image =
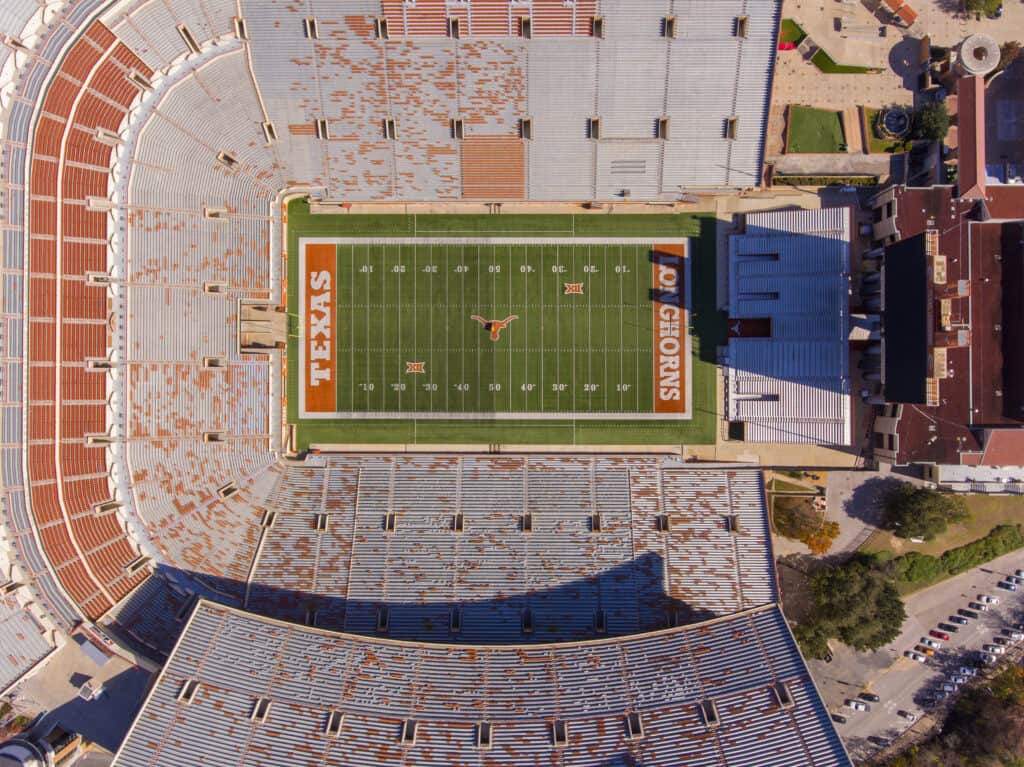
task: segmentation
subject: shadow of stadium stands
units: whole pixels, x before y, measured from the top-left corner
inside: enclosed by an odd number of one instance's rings
[[[88,700],[76,696],[46,713],[32,730],[38,733],[46,733],[53,724],[59,724],[66,729],[80,734],[86,739],[114,753],[124,739],[138,709],[141,705],[150,679],[150,673],[138,666],[127,669],[103,682],[103,691],[96,699]],[[85,674],[74,674],[69,682],[76,688],[89,679]]]
[[[872,281],[860,292],[851,254],[856,246],[856,221],[845,206],[814,211],[773,211],[747,215],[727,237],[728,253],[723,262],[728,273],[719,277],[727,286],[728,317],[723,345],[727,345],[725,421],[746,427],[735,437],[755,442],[799,442],[843,446],[844,437],[856,444],[859,437],[853,403],[857,368],[851,361],[853,314],[880,314],[879,283]],[[865,374],[879,370],[880,356],[864,353]]]
[[[693,606],[664,592],[664,560],[659,554],[647,553],[633,561],[594,575],[547,589],[516,587],[510,580],[498,597],[483,600],[411,602],[380,599],[357,599],[257,583],[250,584],[206,574],[160,566],[150,579],[124,601],[105,627],[149,656],[165,657],[177,640],[195,601],[190,593],[280,620],[337,631],[407,641],[478,644],[528,644],[565,642],[627,635],[698,622],[714,617],[713,611]],[[372,584],[352,584],[349,592],[357,590],[384,592],[387,574]],[[458,572],[459,579],[472,579],[472,570]],[[429,576],[423,574],[424,593]],[[405,592],[410,591],[405,573]]]

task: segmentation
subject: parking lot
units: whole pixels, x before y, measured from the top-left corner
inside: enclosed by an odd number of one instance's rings
[[[960,667],[984,669],[980,654],[983,645],[993,644],[995,636],[1003,636],[1009,644],[1004,646],[1010,655],[1017,656],[1024,647],[1024,642],[1013,642],[1006,632],[1024,621],[1024,584],[1016,593],[996,586],[1018,568],[1024,568],[1024,552],[1015,552],[912,595],[905,600],[908,617],[899,638],[874,653],[858,653],[836,643],[833,662],[811,661],[809,665],[827,706],[847,721],[835,724],[853,758],[862,758],[884,747],[909,728],[928,728],[932,714],[940,714],[955,698],[955,690],[941,700],[941,684],[955,685],[949,676],[959,676]],[[976,601],[979,593],[997,597],[999,601],[954,632],[938,628],[939,623],[952,625],[949,618]],[[942,644],[925,663],[916,662],[904,654],[921,644],[922,637]],[[879,702],[865,701],[867,711],[855,711],[845,703],[861,693],[878,696]],[[932,630],[947,631],[950,641],[943,641],[929,635]],[[913,714],[914,722],[900,718],[900,710]],[[968,684],[979,677],[967,679]]]

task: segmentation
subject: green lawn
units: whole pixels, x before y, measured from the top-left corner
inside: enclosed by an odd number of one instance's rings
[[[840,146],[844,140],[839,112],[792,105],[789,109],[789,115],[787,129],[787,153],[834,153],[840,151]]]
[[[819,49],[810,59],[821,72],[828,74],[861,74],[876,73],[882,71],[878,69],[864,66],[839,64],[833,60],[829,54],[823,49]]]
[[[876,128],[881,110],[873,108],[862,107],[864,124],[864,131],[868,139],[869,153],[898,153],[908,151],[908,143],[902,140],[880,137]]]
[[[798,46],[802,40],[806,37],[806,33],[794,19],[785,18],[781,20],[780,31],[780,42],[787,43],[792,43]]]
[[[356,271],[354,281],[339,274],[339,290],[348,291],[347,305],[366,307],[377,301],[399,307],[397,316],[383,312],[350,323],[348,346],[339,347],[339,362],[361,349],[363,362],[348,367],[348,399],[338,403],[365,413],[420,410],[452,412],[452,391],[447,406],[429,405],[444,385],[472,384],[464,410],[471,413],[538,411],[553,405],[560,411],[610,413],[626,410],[651,411],[641,371],[618,361],[624,348],[635,350],[638,330],[650,330],[649,278],[649,246],[635,252],[601,244],[597,263],[593,245],[572,244],[572,238],[650,237],[653,244],[665,238],[690,238],[692,369],[692,419],[651,421],[560,418],[551,420],[410,418],[298,419],[298,364],[289,364],[287,415],[296,426],[296,445],[300,450],[317,443],[506,444],[712,444],[717,430],[715,352],[726,336],[724,316],[715,309],[715,219],[709,214],[603,215],[312,215],[305,200],[294,200],[288,209],[288,304],[292,330],[287,349],[289,361],[298,360],[298,241],[300,237],[564,237],[565,244],[443,253],[418,244],[387,253],[365,250],[363,264],[374,263],[376,280],[358,285],[369,273]],[[549,328],[551,306],[540,315],[512,322],[493,344],[483,329],[462,314],[477,313],[470,304],[490,313],[514,312],[509,290],[544,292],[552,306],[581,296],[566,296],[561,289],[572,268],[573,281],[589,284],[587,317],[577,305],[572,323]],[[438,275],[462,263],[469,268],[460,279],[469,292],[454,299],[438,300]],[[438,380],[415,379],[416,393],[409,402],[411,379],[396,391],[394,369],[412,361],[423,361]],[[551,379],[547,361],[542,378],[524,362],[551,359],[551,343],[560,361],[571,368],[576,382]],[[432,348],[430,322],[448,327],[449,341]],[[358,383],[372,384],[379,399],[364,398]],[[609,306],[612,298],[617,308],[593,318],[593,305]],[[627,392],[615,391],[628,375],[638,384]],[[497,290],[500,278],[513,277],[513,287]],[[630,266],[616,278],[615,264]],[[598,271],[582,272],[585,264],[596,264]],[[427,264],[439,267],[437,272],[421,270]],[[597,389],[583,391],[585,383],[598,384]],[[437,382],[437,392],[422,387]],[[616,291],[630,297],[617,302]],[[642,317],[637,307],[647,301]],[[474,377],[463,382],[467,369]],[[525,281],[516,289],[515,277]]]
[[[877,531],[861,547],[864,551],[887,554],[895,556],[913,551],[937,557],[946,551],[984,537],[995,527],[1001,524],[1024,522],[1024,498],[1017,496],[1007,496],[976,494],[962,496],[972,516],[970,520],[962,524],[951,525],[944,534],[931,541],[918,544],[896,536],[887,531]]]

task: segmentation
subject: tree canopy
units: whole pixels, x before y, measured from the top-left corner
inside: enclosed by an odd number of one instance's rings
[[[923,487],[916,487],[909,484],[901,484],[887,495],[884,501],[885,526],[896,535],[903,538],[921,538],[931,540],[945,532],[949,524],[968,520],[970,516],[962,499],[954,494],[937,492]]]
[[[944,102],[930,102],[918,110],[914,116],[913,138],[935,141],[941,141],[945,139],[949,129],[949,116]]]
[[[1018,767],[1024,764],[1024,670],[1017,666],[1009,666],[987,682],[966,688],[957,701],[940,733],[921,744],[896,757],[889,763],[889,767],[930,767],[935,764],[944,767]]]
[[[858,555],[842,565],[824,568],[811,576],[809,583],[813,608],[809,617],[793,629],[806,655],[823,658],[827,651],[827,639],[836,638],[859,651],[875,650],[896,638],[906,617],[904,606],[894,585],[876,566],[874,559],[868,555]]]

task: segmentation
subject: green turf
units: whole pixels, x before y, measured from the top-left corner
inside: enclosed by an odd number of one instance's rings
[[[822,72],[828,74],[873,74],[881,72],[881,69],[857,65],[846,65],[837,63],[824,49],[819,49],[811,58],[812,63]]]
[[[533,245],[443,244],[429,245],[339,244],[338,249],[338,352],[337,411],[362,413],[652,413],[654,308],[649,296],[652,280],[649,245],[575,245],[568,243]],[[515,316],[496,341],[473,316],[499,321]],[[582,283],[584,295],[565,295],[564,283]],[[408,362],[424,362],[424,374],[406,372]]]
[[[798,45],[806,36],[806,34],[800,25],[793,19],[785,18],[781,20],[780,31],[780,42]]]
[[[288,304],[292,332],[288,343],[287,415],[290,423],[296,424],[296,445],[300,450],[317,443],[643,445],[708,444],[714,441],[720,415],[716,412],[716,346],[725,340],[725,317],[715,309],[715,218],[707,214],[587,215],[311,215],[306,200],[291,201],[288,211]],[[479,419],[298,419],[298,241],[300,237],[452,236],[451,237],[479,237],[479,236],[566,237],[566,245],[557,250],[578,258],[587,246],[570,244],[573,237],[691,237],[692,420],[634,421],[569,419],[558,420]],[[551,392],[551,384],[560,382],[547,378],[529,382],[514,365],[502,361],[501,392],[479,391],[471,412],[486,412],[488,403],[494,412],[499,409],[494,396],[531,395],[524,405],[533,409],[542,397],[548,403],[566,392]],[[588,327],[591,333],[620,334],[631,326],[611,320],[575,321],[569,327],[577,332]],[[512,340],[517,330],[515,321],[502,333],[502,340],[493,346],[479,326],[464,324],[466,331],[476,330],[474,343],[496,358],[506,336]],[[580,377],[591,378],[591,369],[596,369],[603,355],[592,351],[574,354],[573,369],[580,387]],[[456,368],[451,358],[456,345],[445,346],[445,356],[428,359],[428,370],[450,377]],[[538,253],[527,251],[524,245],[500,256],[506,259],[513,275]],[[612,412],[614,402],[583,402],[576,391],[576,411]],[[555,273],[535,273],[529,276],[550,278],[541,281],[556,288],[554,301],[573,298],[561,295],[557,283],[570,281]],[[420,337],[419,318],[426,304],[417,300],[409,315],[418,319],[413,323],[417,349],[424,340]],[[405,276],[413,275],[417,294],[430,280],[430,272],[410,272],[407,260]],[[422,407],[423,381],[411,407],[404,400],[400,406],[404,411]],[[552,257],[547,246],[531,246],[530,251],[538,250],[549,270]],[[611,291],[613,282],[607,288],[591,285],[588,299],[592,302],[604,296],[598,290]],[[354,348],[369,348],[373,327],[363,325],[363,345]],[[390,404],[397,400],[398,393],[407,398],[410,391],[407,384],[404,393],[384,388]],[[397,321],[388,331],[392,349],[397,352]],[[644,295],[649,286],[638,281],[632,287],[633,295]],[[482,254],[475,263],[485,265],[499,254]],[[524,320],[519,330],[528,334],[538,329]],[[496,295],[482,284],[477,299]],[[504,388],[504,375],[512,371],[511,393]],[[412,250],[383,258],[412,259]],[[632,402],[633,409],[650,411],[650,403]],[[405,359],[405,351],[393,357],[392,362],[422,361]],[[536,383],[532,392],[522,392],[522,383]],[[608,380],[621,384],[622,370]],[[385,372],[381,374],[383,384],[395,383]],[[503,305],[492,300],[492,308],[501,313]],[[415,246],[417,263],[423,246]],[[343,288],[343,272],[339,274],[339,288]],[[381,358],[370,353],[371,364]],[[597,392],[605,390],[603,376]],[[382,398],[378,409],[395,405],[385,404]],[[508,404],[500,403],[500,410],[508,411]],[[498,368],[490,371],[492,384]],[[401,272],[387,272],[389,278]],[[464,314],[469,305],[458,308]],[[594,282],[592,278],[574,281]],[[567,409],[556,402],[559,411]]]
[[[787,153],[834,153],[840,151],[839,147],[843,142],[843,133],[839,112],[792,105],[789,110],[787,129]]]

